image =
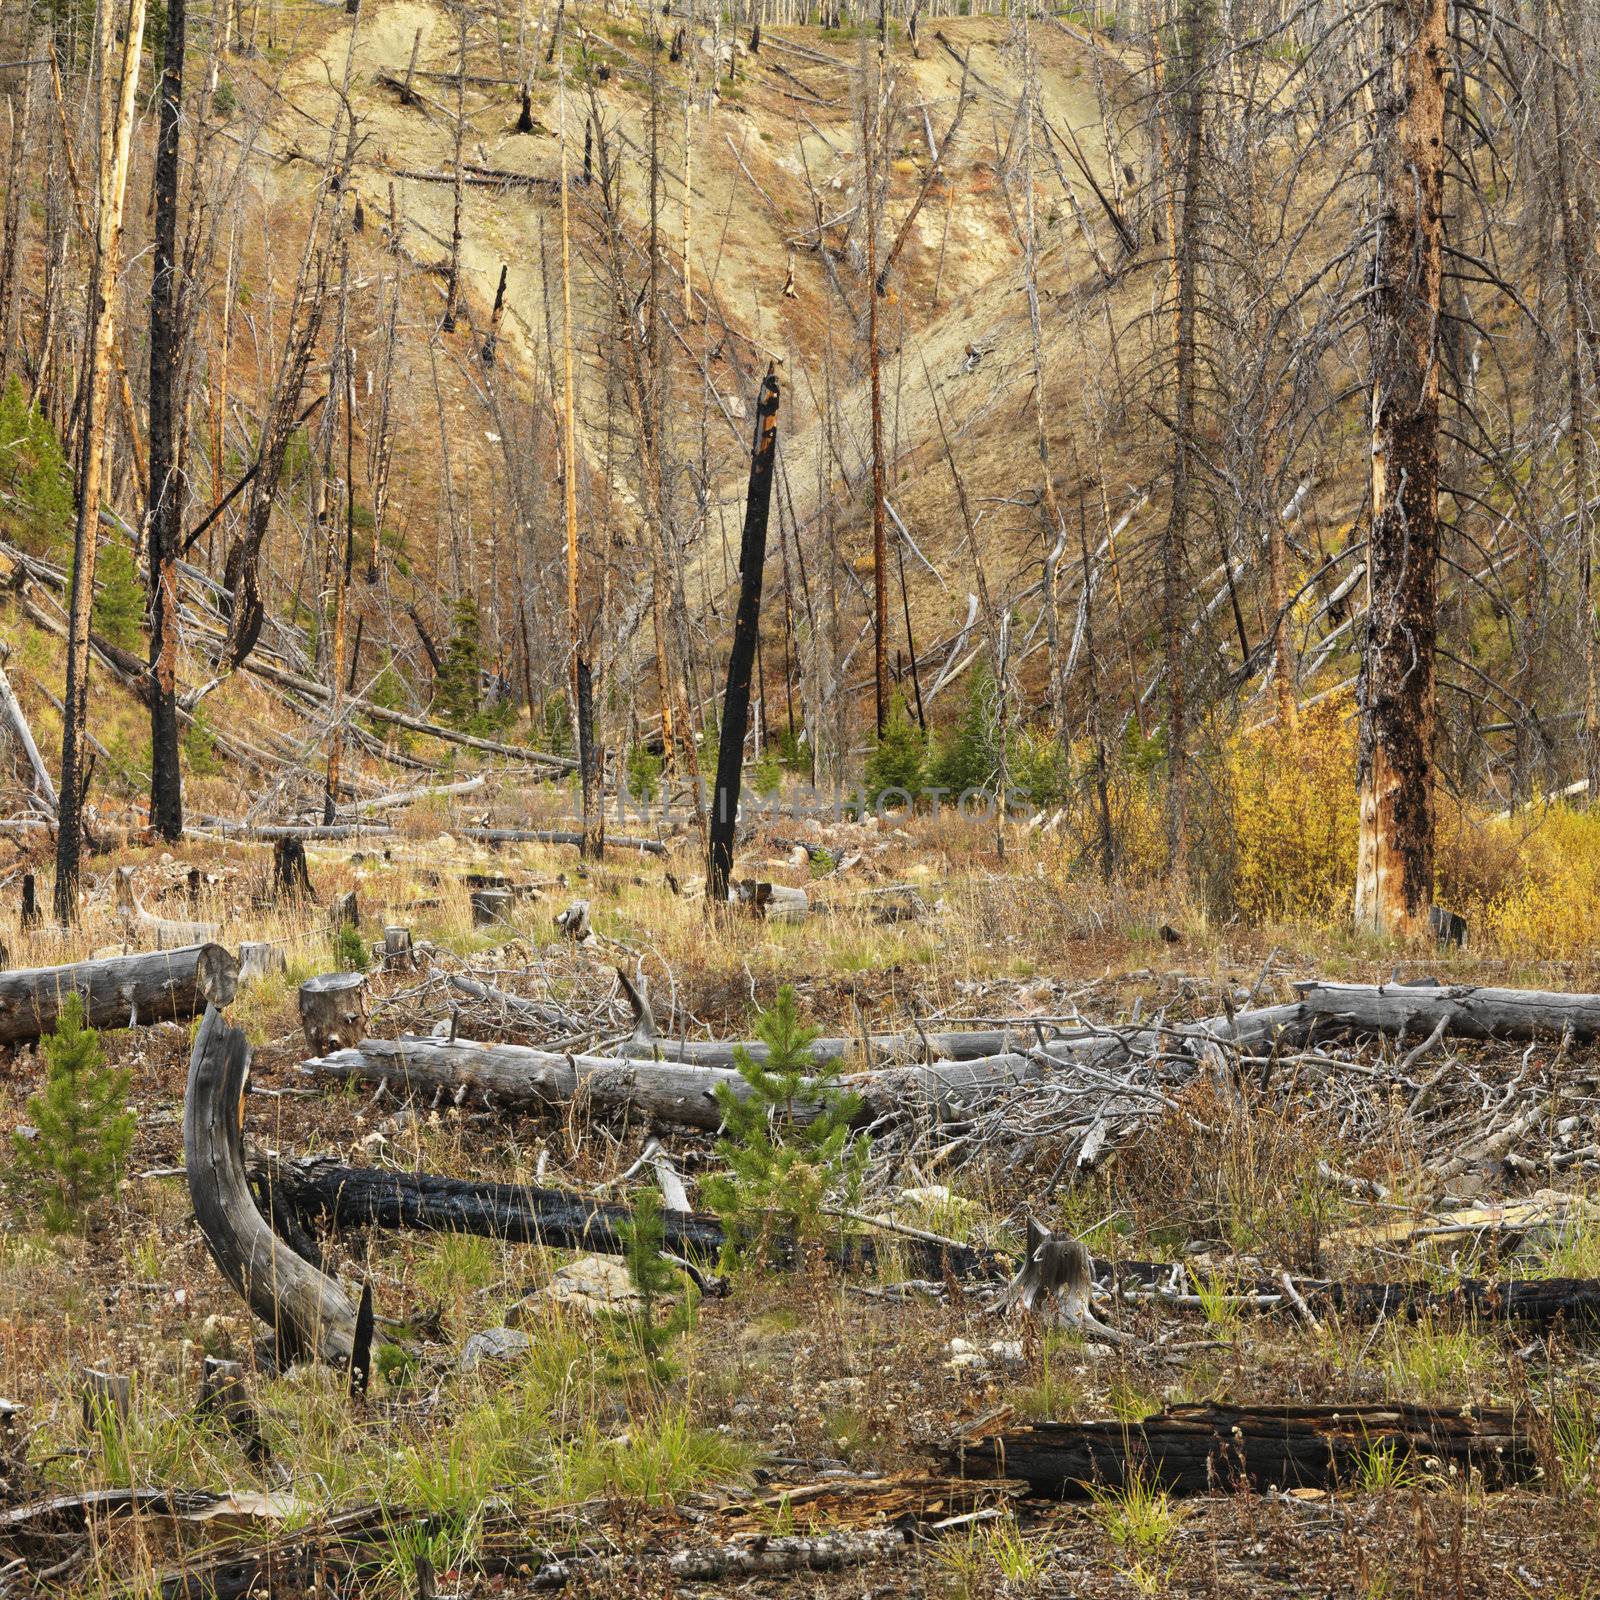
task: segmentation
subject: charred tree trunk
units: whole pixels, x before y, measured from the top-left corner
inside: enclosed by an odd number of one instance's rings
[[[130,149],[146,9],[145,0],[129,0],[119,78],[113,83],[115,19],[109,4],[103,7],[96,42],[100,127],[94,246],[89,293],[89,341],[77,487],[77,512],[69,605],[54,910],[63,925],[77,922],[86,778],[83,756],[87,738],[89,641],[108,404],[116,322],[117,280]]]
[[[181,404],[177,393],[179,366],[178,287],[176,264],[180,177],[179,162],[184,57],[186,45],[186,0],[168,0],[155,170],[155,254],[150,321],[148,550],[151,620],[150,643],[151,780],[150,823],[155,835],[170,842],[181,838],[183,826],[176,687],[177,645],[177,563],[183,496],[178,433]]]
[[[706,895],[708,905],[727,900],[739,799],[744,744],[749,713],[752,668],[759,636],[760,613],[780,392],[775,366],[770,365],[758,397],[740,561],[740,593],[726,681],[713,813],[710,822]]]
[[[1361,1464],[1377,1449],[1393,1450],[1399,1457],[1426,1456],[1465,1479],[1475,1470],[1493,1485],[1532,1477],[1537,1465],[1529,1418],[1508,1409],[1436,1408],[1399,1403],[1328,1406],[1245,1406],[1213,1402],[1175,1406],[1132,1424],[1119,1421],[1039,1424],[953,1447],[947,1452],[952,1465],[971,1476],[1016,1478],[1026,1481],[1034,1493],[1064,1499],[1088,1499],[1096,1488],[1119,1489],[1137,1474],[1173,1494],[1208,1494],[1218,1487],[1330,1487],[1354,1482]]]
[[[353,1383],[364,1380],[368,1354],[358,1338],[361,1309],[337,1282],[280,1242],[254,1202],[245,1172],[242,1143],[242,1104],[252,1053],[243,1032],[227,1025],[220,1012],[210,1007],[197,1034],[192,1053],[184,1109],[185,1168],[196,1219],[215,1263],[257,1316],[272,1329],[284,1360],[314,1357],[349,1370]]]
[[[1360,689],[1360,837],[1354,907],[1357,925],[1388,935],[1425,931],[1433,889],[1434,798],[1432,769],[1438,555],[1439,381],[1447,51],[1446,0],[1386,0],[1381,13],[1384,84],[1377,106],[1378,240],[1372,293],[1371,467],[1372,525],[1369,562],[1369,608]]]

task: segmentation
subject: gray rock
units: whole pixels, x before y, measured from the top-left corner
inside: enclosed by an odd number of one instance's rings
[[[470,1336],[463,1347],[459,1360],[459,1371],[469,1373],[486,1363],[517,1361],[532,1348],[532,1340],[529,1335],[517,1329],[505,1327],[492,1327],[478,1332]]]

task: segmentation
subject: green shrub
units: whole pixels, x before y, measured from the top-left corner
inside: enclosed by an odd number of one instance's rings
[[[540,722],[543,732],[542,748],[557,755],[568,756],[573,755],[572,732],[567,697],[564,691],[557,691],[546,697],[541,710]]]
[[[334,953],[339,969],[343,971],[365,971],[369,963],[369,952],[359,930],[354,924],[347,921],[342,924],[334,942]]]
[[[1058,805],[1067,798],[1070,788],[1071,764],[1068,750],[1061,740],[1047,730],[1019,730],[1011,743],[1008,755],[1008,786],[1040,807]]]
[[[84,999],[74,991],[62,1003],[55,1031],[42,1041],[48,1074],[43,1092],[28,1101],[28,1115],[38,1132],[31,1140],[15,1130],[12,1140],[19,1172],[45,1195],[45,1222],[53,1232],[82,1226],[89,1207],[113,1187],[133,1141],[134,1117],[123,1108],[131,1074],[107,1067],[97,1031],[85,1025]]]
[[[707,1180],[703,1192],[723,1221],[731,1244],[759,1258],[769,1255],[779,1235],[787,1234],[802,1245],[815,1241],[824,1229],[823,1204],[836,1188],[851,1196],[858,1187],[869,1151],[865,1138],[852,1138],[852,1123],[861,1101],[840,1089],[841,1065],[837,1059],[818,1066],[810,1049],[818,1030],[801,1022],[792,988],[785,984],[772,1007],[760,1014],[754,1032],[767,1047],[767,1062],[759,1063],[741,1046],[734,1062],[749,1091],[741,1098],[725,1083],[716,1089],[726,1131],[715,1147],[728,1170]],[[802,1110],[816,1114],[804,1121],[796,1114]]]
[[[884,730],[867,757],[864,772],[864,780],[868,802],[874,804],[888,791],[902,791],[914,798],[923,787],[927,750],[923,732],[910,718],[903,696],[897,692],[893,697]]]
[[[640,742],[629,750],[626,767],[627,792],[632,799],[646,806],[653,804],[658,794],[663,762],[660,756]]]
[[[15,501],[21,524],[15,536],[32,554],[58,555],[69,540],[74,514],[72,475],[53,427],[41,411],[27,402],[20,380],[14,376],[0,395],[0,489]]]
[[[135,558],[130,548],[114,538],[100,551],[96,567],[97,589],[92,608],[92,627],[97,634],[123,650],[136,651],[142,646],[145,611],[145,593]]]
[[[203,707],[199,707],[194,711],[193,719],[181,736],[180,747],[190,775],[196,777],[213,777],[223,772],[224,764],[218,754],[215,734]]]
[[[781,789],[784,776],[784,768],[778,753],[770,743],[749,770],[750,782],[756,793],[765,798],[775,795]]]

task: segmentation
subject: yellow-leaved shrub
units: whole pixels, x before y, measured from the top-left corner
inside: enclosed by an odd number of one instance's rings
[[[1355,728],[1349,700],[1340,696],[1306,710],[1295,730],[1271,728],[1235,737],[1228,746],[1225,775],[1231,809],[1233,858],[1230,897],[1237,912],[1250,922],[1304,919],[1338,921],[1349,914],[1355,873],[1359,815],[1355,781]]]

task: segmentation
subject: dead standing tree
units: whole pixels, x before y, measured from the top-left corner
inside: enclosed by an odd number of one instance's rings
[[[168,0],[154,182],[155,220],[155,261],[151,292],[150,345],[148,544],[150,599],[151,827],[158,837],[174,842],[183,830],[176,685],[178,592],[177,564],[184,496],[178,436],[179,284],[176,261],[180,178],[179,153],[186,29],[186,0]]]
[[[1449,67],[1445,0],[1386,0],[1381,9],[1380,72],[1376,110],[1377,236],[1370,319],[1372,354],[1371,531],[1368,622],[1360,689],[1360,831],[1355,900],[1356,924],[1387,934],[1408,934],[1426,928],[1433,890],[1435,660],[1439,541],[1439,333],[1444,224],[1445,84]]]
[[[82,756],[87,739],[89,641],[109,383],[116,318],[117,279],[134,110],[146,10],[145,0],[129,0],[119,72],[114,80],[116,23],[109,3],[100,9],[95,40],[96,96],[100,122],[94,245],[88,299],[91,334],[88,351],[69,613],[54,913],[64,925],[76,921],[82,844],[82,817],[86,785]]]
[[[713,811],[710,821],[706,895],[708,905],[726,902],[732,862],[744,744],[748,724],[752,671],[757,648],[769,512],[776,447],[780,389],[775,366],[769,365],[758,399],[740,558],[740,592],[727,674]]]

